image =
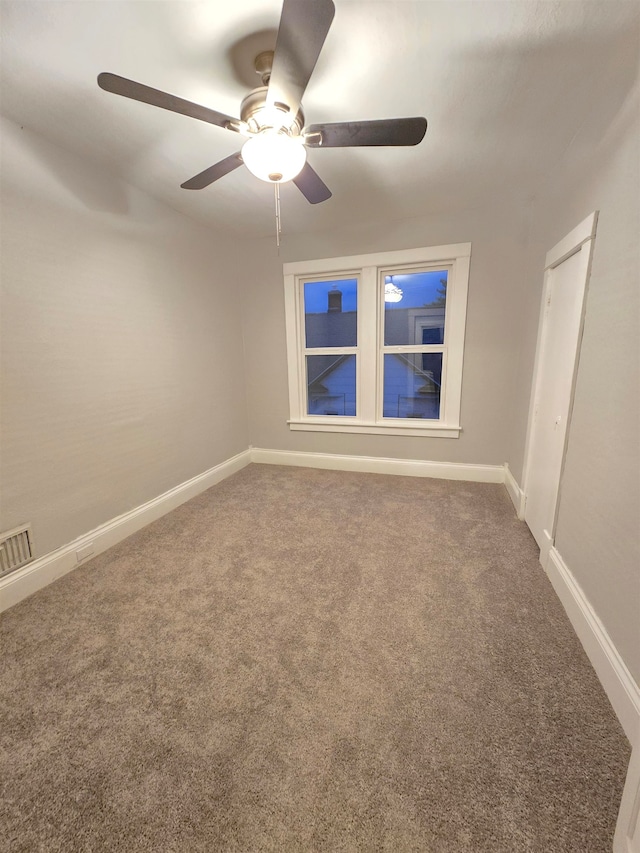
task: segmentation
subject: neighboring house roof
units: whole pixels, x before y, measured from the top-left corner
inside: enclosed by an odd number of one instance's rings
[[[355,346],[357,342],[357,311],[333,312],[311,313],[305,315],[306,346],[310,347]],[[396,309],[385,312],[385,342],[390,345],[401,345],[409,343],[422,343],[422,340],[410,340],[423,328],[436,328],[444,324],[445,307],[444,305]]]
[[[441,385],[434,377],[432,373],[428,373],[416,367],[406,355],[398,353],[392,353],[393,356],[404,363],[413,371],[416,376],[421,377],[425,379],[425,384],[422,388],[418,389],[418,393],[428,393],[432,391],[434,386],[440,389]]]
[[[357,342],[357,314],[354,310],[350,312],[328,312],[305,314],[306,347],[356,346]]]
[[[332,356],[315,356],[316,361],[309,366],[307,379],[309,388],[316,394],[328,393],[327,387],[322,384],[344,361],[352,356],[346,355]],[[440,384],[431,373],[427,373],[414,365],[406,355],[398,353],[392,353],[393,357],[405,364],[417,377],[424,378],[425,383],[422,388],[418,389],[418,393],[431,393],[435,388],[440,388]],[[321,358],[322,362],[318,363]]]
[[[354,346],[357,344],[357,312],[329,312],[306,314],[305,319],[306,347]],[[322,378],[331,372],[349,356],[342,355],[319,355],[312,358],[307,364],[308,375],[307,380],[309,385],[321,382]],[[324,393],[324,391],[318,388],[314,393]]]
[[[309,387],[313,386],[313,393],[327,393],[328,389],[322,385],[322,381],[327,378],[345,361],[352,356],[346,355],[338,356],[315,356],[316,360],[323,359],[322,364],[317,361],[312,363],[313,367],[308,367],[308,383]]]
[[[356,346],[357,342],[357,312],[331,312],[305,314],[306,347]],[[386,314],[385,319],[386,342],[391,345],[406,343],[409,324],[420,318],[427,318],[438,321],[444,318],[444,306],[431,306],[424,308],[395,309]],[[313,393],[326,393],[327,389],[322,386],[322,381],[351,356],[341,355],[314,355],[307,363],[307,381],[309,386],[314,386]],[[439,383],[430,375],[416,367],[411,360],[401,354],[393,354],[404,363],[418,376],[424,377],[426,387],[424,393],[428,392],[433,384],[439,387]]]

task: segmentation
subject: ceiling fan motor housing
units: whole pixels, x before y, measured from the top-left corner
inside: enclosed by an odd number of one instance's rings
[[[254,61],[255,72],[260,76],[263,86],[268,86],[270,79],[272,70],[274,55],[274,51],[268,50],[269,51],[264,51],[257,55]]]
[[[269,117],[270,110],[267,109],[267,97],[268,87],[262,86],[251,91],[243,100],[241,104],[240,115],[242,121],[254,132],[259,132],[266,127],[274,126],[272,117]],[[282,119],[282,125],[290,136],[299,136],[304,126],[304,116],[301,108],[292,120],[289,106],[276,102],[275,107],[278,113],[277,117]]]

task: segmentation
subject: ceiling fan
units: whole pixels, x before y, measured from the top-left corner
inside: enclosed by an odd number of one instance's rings
[[[426,133],[427,121],[422,117],[305,125],[301,101],[330,28],[335,12],[333,0],[284,0],[275,49],[258,54],[255,61],[256,72],[261,75],[262,86],[251,91],[242,101],[239,119],[111,73],[102,73],[97,77],[99,86],[106,91],[210,123],[248,138],[241,149],[183,183],[181,188],[195,190],[205,188],[244,163],[254,175],[265,181],[276,184],[291,180],[312,205],[329,199],[332,193],[306,160],[306,148],[378,146],[411,146],[420,143]]]

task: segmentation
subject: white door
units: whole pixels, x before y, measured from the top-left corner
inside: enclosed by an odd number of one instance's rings
[[[555,523],[559,492],[582,331],[585,297],[597,214],[593,214],[548,253],[531,411],[525,475],[525,519],[541,550],[541,561],[544,565],[555,535]]]

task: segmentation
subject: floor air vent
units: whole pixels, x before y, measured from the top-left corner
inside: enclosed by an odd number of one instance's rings
[[[23,526],[4,533],[0,534],[0,577],[21,567],[33,559],[33,551],[31,530],[29,526]]]

